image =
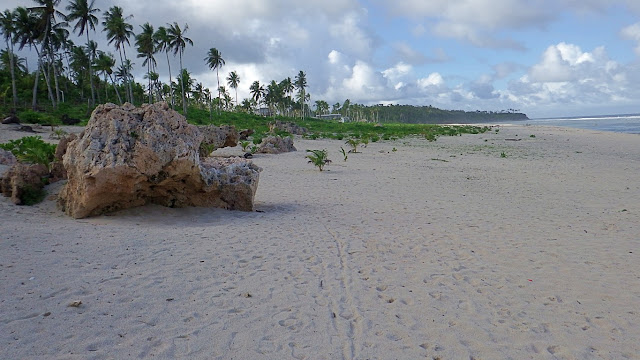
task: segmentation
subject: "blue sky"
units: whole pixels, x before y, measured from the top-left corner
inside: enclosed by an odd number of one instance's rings
[[[221,72],[221,81],[232,70],[240,75],[239,98],[248,97],[250,84],[256,80],[263,83],[295,76],[300,69],[307,73],[311,102],[324,99],[331,104],[347,99],[362,104],[383,103],[429,105],[447,109],[486,110],[518,109],[533,117],[542,117],[632,113],[640,113],[640,1],[634,0],[328,0],[182,0],[139,0],[135,2],[97,0],[95,5],[103,11],[114,5],[122,6],[125,14],[133,14],[134,31],[138,32],[142,23],[149,22],[156,28],[175,21],[190,26],[187,34],[195,43],[185,51],[185,66],[199,82],[212,89],[216,87],[216,76],[206,66],[203,60],[209,48],[216,47],[227,61]],[[33,5],[29,0],[0,0],[1,9]],[[164,54],[157,54],[159,70],[164,81],[169,80]],[[100,32],[94,35],[101,49],[115,53]],[[138,81],[143,82],[144,70],[139,59],[134,59]],[[172,59],[172,69],[177,68],[177,59]],[[62,12],[69,2],[62,0]],[[75,43],[83,44],[84,38],[78,38]]]

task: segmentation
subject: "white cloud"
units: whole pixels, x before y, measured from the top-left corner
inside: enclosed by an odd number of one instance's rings
[[[541,62],[533,66],[529,73],[530,77],[533,82],[562,82],[569,81],[580,78],[583,74],[582,71],[584,68],[581,64],[594,63],[594,55],[589,53],[582,52],[578,46],[572,44],[561,43],[548,47],[544,53]]]
[[[640,23],[636,23],[634,24],[626,27],[621,30],[621,33],[622,37],[633,41],[637,42],[637,46],[635,49],[636,54],[640,56]]]

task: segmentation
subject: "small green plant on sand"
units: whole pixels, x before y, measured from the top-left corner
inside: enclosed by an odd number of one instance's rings
[[[507,156],[508,155],[504,152],[501,152],[500,158],[501,157],[502,158],[506,158]]]
[[[362,142],[358,139],[354,138],[350,138],[344,143],[352,147],[352,149],[348,151],[351,153],[357,153],[357,149],[358,145]]]
[[[28,136],[20,139],[10,141],[4,144],[0,144],[0,148],[12,152],[15,157],[20,161],[35,164],[44,164],[50,171],[51,167],[51,163],[54,159],[56,145],[47,143],[39,136]]]
[[[202,153],[206,154],[206,156],[209,156],[216,148],[215,144],[211,143],[203,143],[205,142],[201,143],[200,147],[202,151]]]
[[[308,163],[312,163],[315,166],[321,171],[323,171],[324,166],[332,161],[328,159],[328,154],[326,149],[322,149],[324,150],[305,150],[310,154],[305,157],[309,159]]]
[[[348,157],[347,153],[343,147],[342,148],[341,146],[340,151],[344,158],[345,163],[346,162]]]
[[[392,152],[397,152],[397,148],[393,147],[392,150]]]
[[[55,128],[52,133],[51,136],[52,138],[57,139],[63,139],[61,138],[68,134],[67,133],[66,131],[60,128]]]
[[[240,144],[241,147],[243,152],[247,152],[247,150],[251,144],[249,141],[241,141]]]
[[[534,134],[530,135],[530,138],[535,138],[536,136],[537,135],[532,135]]]

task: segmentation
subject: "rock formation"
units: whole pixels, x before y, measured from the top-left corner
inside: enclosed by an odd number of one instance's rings
[[[293,139],[289,137],[273,136],[269,136],[264,138],[258,148],[258,153],[277,154],[287,152],[296,151],[296,149],[293,145]]]
[[[234,126],[227,125],[223,125],[219,127],[211,125],[207,126],[202,126],[198,127],[203,136],[202,145],[200,148],[200,157],[207,157],[213,150],[224,147],[233,147],[237,145],[240,136],[239,133]]]
[[[198,206],[210,206],[249,211],[253,211],[253,201],[259,178],[259,168],[246,159],[223,160],[207,159],[201,163],[199,149],[204,136],[196,126],[189,125],[183,116],[168,108],[167,103],[157,103],[137,108],[130,104],[119,106],[112,104],[101,105],[95,109],[87,126],[77,139],[70,142],[62,161],[67,172],[68,182],[59,195],[58,204],[61,209],[74,218],[81,218],[150,203],[173,207]]]
[[[10,197],[12,202],[17,205],[24,204],[27,197],[35,197],[37,193],[41,191],[47,181],[49,171],[45,165],[41,164],[35,164],[17,163],[10,168],[3,176],[0,180],[0,191],[5,197]]]
[[[284,122],[277,120],[276,122],[272,124],[274,129],[287,132],[294,135],[303,135],[307,133],[308,131],[307,129],[296,124],[291,122]]]

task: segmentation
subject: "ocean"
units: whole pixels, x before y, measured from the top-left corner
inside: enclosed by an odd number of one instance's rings
[[[626,114],[624,115],[611,115],[599,116],[577,117],[549,118],[533,119],[522,121],[524,123],[534,125],[540,125],[555,126],[579,128],[591,130],[617,132],[625,133],[640,134],[640,114]]]

